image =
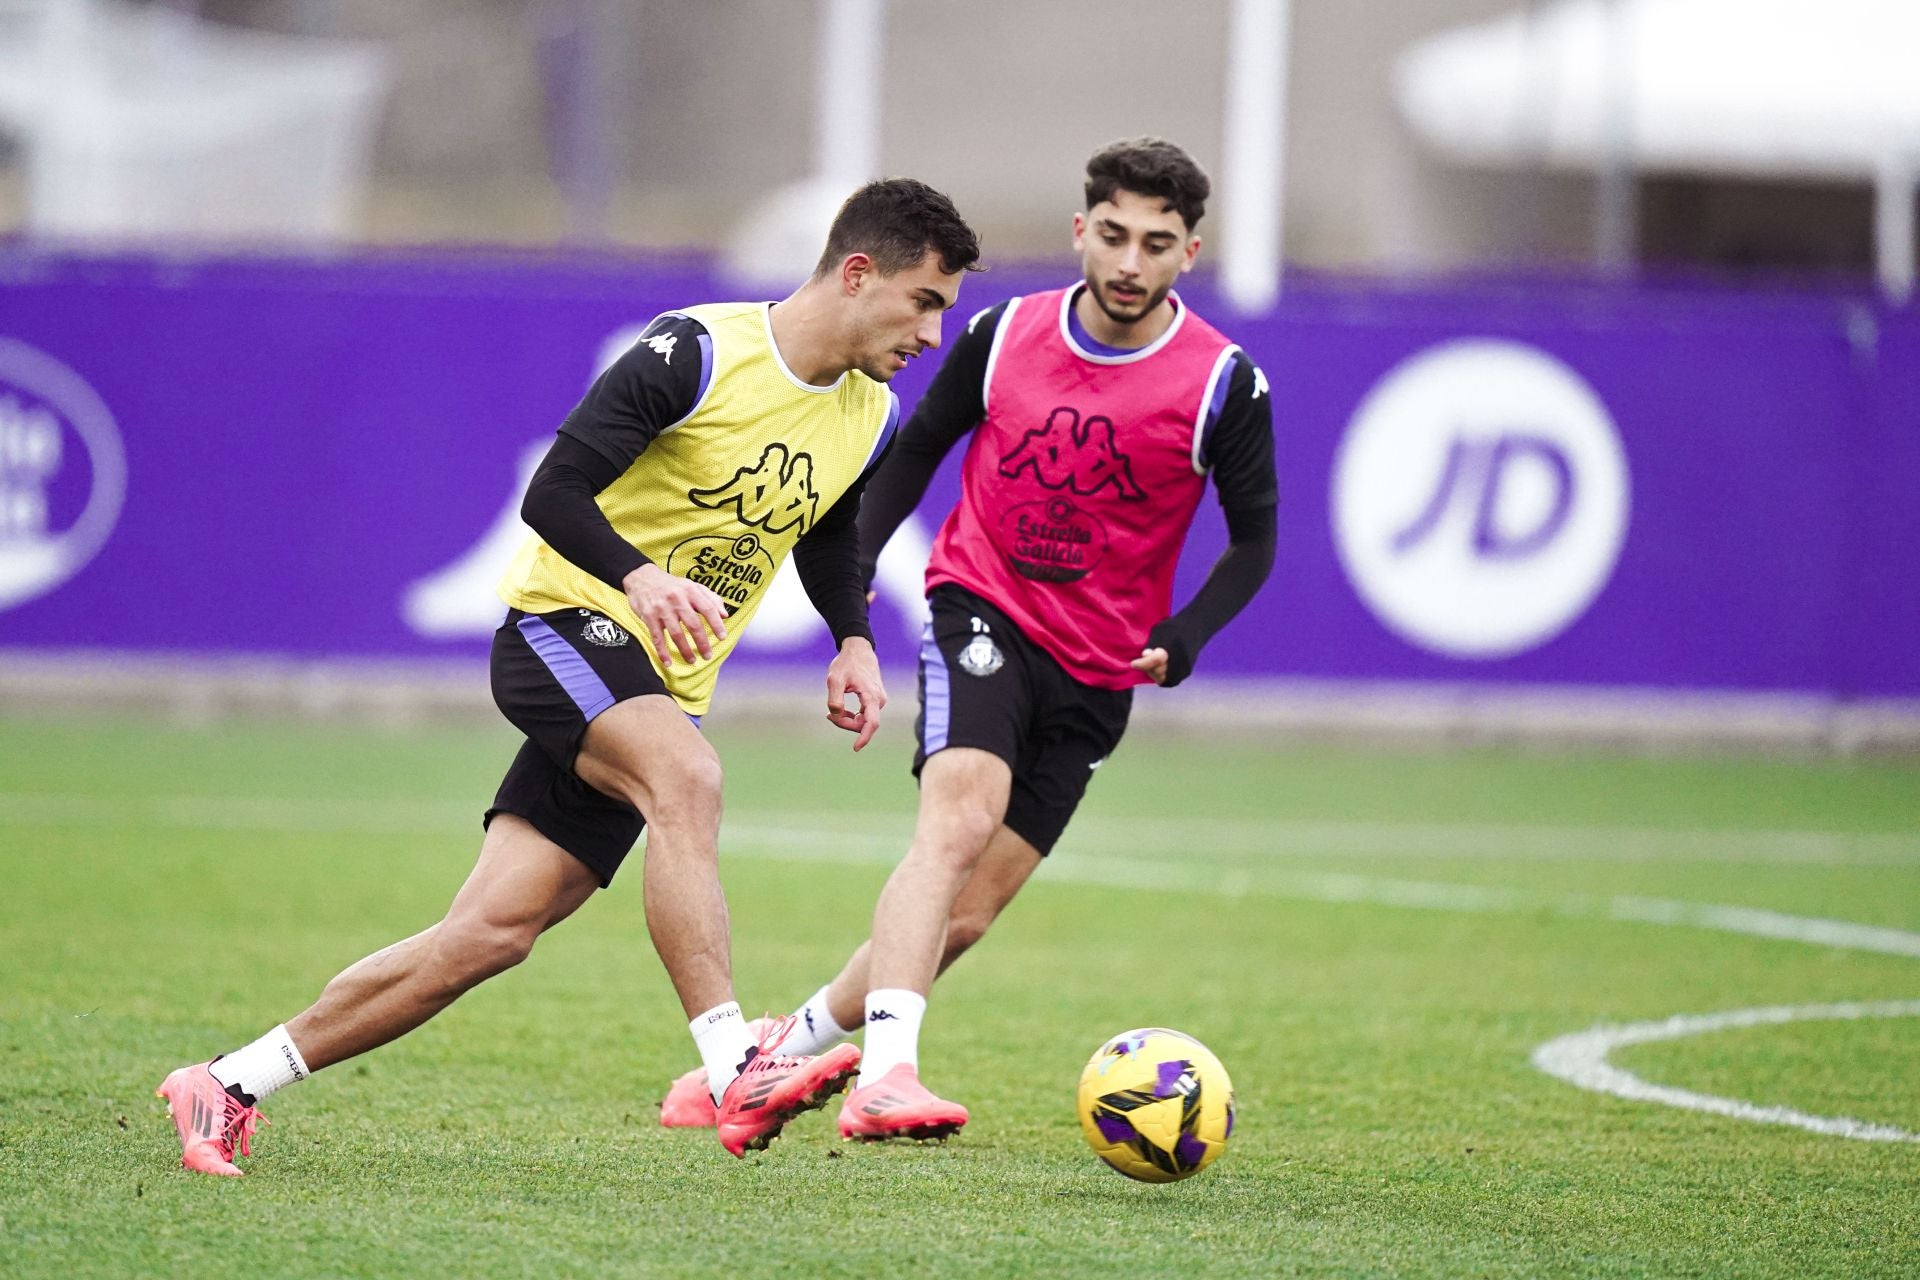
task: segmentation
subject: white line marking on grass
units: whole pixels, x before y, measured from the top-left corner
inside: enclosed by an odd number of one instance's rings
[[[1920,1001],[1843,1003],[1757,1008],[1702,1015],[1677,1015],[1661,1021],[1597,1027],[1546,1042],[1534,1050],[1530,1060],[1539,1070],[1577,1087],[1634,1101],[1651,1102],[1760,1123],[1792,1126],[1815,1133],[1868,1141],[1920,1143],[1920,1134],[1845,1117],[1816,1116],[1782,1106],[1761,1107],[1751,1103],[1651,1083],[1606,1061],[1610,1052],[1623,1047],[1745,1027],[1783,1024],[1795,1021],[1920,1016]]]
[[[1530,824],[1309,821],[1266,822],[1254,819],[1168,819],[1091,816],[1076,819],[1068,840],[1120,848],[1150,845],[1288,856],[1606,862],[1612,863],[1671,862],[1903,866],[1920,864],[1920,835],[1758,829],[1750,831]]]
[[[1553,895],[1453,883],[1334,873],[1273,872],[1254,867],[1103,856],[1094,858],[1052,858],[1040,874],[1051,880],[1151,890],[1173,890],[1238,897],[1253,894],[1323,902],[1365,903],[1409,908],[1484,913],[1550,912],[1574,918],[1608,918],[1628,922],[1691,927],[1815,945],[1920,958],[1920,932],[1737,906],[1631,896]],[[858,865],[893,863],[904,847],[890,837],[731,822],[727,832],[727,849],[780,860],[827,861]]]
[[[1544,825],[1124,818],[1086,814],[1076,820],[1064,852],[1086,845],[1118,849],[1159,849],[1278,858],[1407,858],[1536,861],[1749,863],[1795,865],[1920,866],[1920,835],[1776,830],[1741,831]],[[467,826],[489,797],[477,793],[470,802],[312,797],[0,793],[0,826],[95,827],[137,822],[186,829],[259,830],[381,835],[432,834]],[[787,831],[796,840],[844,839],[885,842],[887,849],[903,853],[911,830],[911,813],[904,809],[896,815],[813,811],[755,811],[754,826]],[[738,830],[729,822],[722,838]]]
[[[1195,839],[1209,824],[1122,824],[1110,819],[1081,827],[1113,826],[1131,847],[1154,847],[1161,840],[1183,852],[1179,860],[1073,855],[1051,858],[1044,874],[1052,880],[1242,896],[1253,893],[1324,902],[1362,902],[1411,908],[1482,912],[1552,911],[1564,915],[1694,927],[1804,943],[1920,958],[1920,933],[1744,907],[1641,897],[1557,896],[1452,883],[1333,873],[1289,873],[1257,864],[1226,864],[1203,860],[1211,839]],[[0,794],[0,826],[88,828],[123,824],[150,824],[182,829],[279,831],[297,834],[444,835],[467,831],[481,803],[269,797]],[[723,831],[723,850],[771,857],[889,865],[904,853],[911,826],[907,816],[782,812],[758,822],[728,822]],[[1359,833],[1446,830],[1389,824],[1307,824],[1299,830]],[[1262,823],[1211,823],[1211,830],[1251,833]],[[1468,828],[1475,831],[1532,832],[1528,839],[1545,839],[1546,828]],[[1268,843],[1274,851],[1313,853],[1282,840]],[[1834,841],[1901,839],[1834,835]],[[1621,839],[1629,845],[1647,833],[1625,831]]]
[[[1763,909],[1625,896],[1609,900],[1607,914],[1618,920],[1667,925],[1683,925],[1823,946],[1920,958],[1920,932],[1820,918],[1790,915]]]

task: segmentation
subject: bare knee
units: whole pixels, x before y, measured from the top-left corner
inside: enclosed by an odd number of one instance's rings
[[[449,920],[436,926],[434,952],[436,975],[441,983],[458,993],[519,964],[530,955],[539,930],[531,924],[515,923],[504,924],[473,920]]]
[[[951,869],[971,871],[1001,823],[1002,815],[989,806],[967,804],[947,807],[926,830],[924,843],[929,853]]]
[[[717,826],[722,806],[723,771],[717,755],[705,754],[679,759],[654,771],[648,790],[652,794],[643,796],[637,804],[650,825],[656,828],[682,829],[690,827]]]

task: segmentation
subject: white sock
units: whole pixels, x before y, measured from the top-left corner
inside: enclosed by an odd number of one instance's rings
[[[695,1017],[689,1024],[696,1046],[707,1069],[710,1089],[717,1106],[727,1087],[739,1074],[757,1040],[748,1027],[737,1001],[730,1001]]]
[[[906,989],[881,989],[870,991],[866,999],[866,1030],[859,1085],[864,1086],[879,1079],[894,1066],[903,1063],[917,1067],[917,1040],[927,1004],[926,997]]]
[[[222,1057],[210,1065],[210,1072],[223,1087],[237,1086],[257,1103],[283,1087],[304,1079],[311,1073],[283,1023],[248,1045]]]
[[[780,1053],[788,1055],[816,1055],[840,1043],[852,1034],[850,1030],[839,1025],[832,1014],[828,1001],[829,987],[824,986],[795,1011],[795,1025],[780,1047]]]

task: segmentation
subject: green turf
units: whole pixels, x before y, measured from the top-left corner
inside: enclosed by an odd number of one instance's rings
[[[1920,931],[1920,769],[1900,764],[1349,752],[1136,738],[1101,772],[1081,822],[989,940],[939,987],[923,1045],[930,1083],[974,1108],[975,1121],[946,1147],[850,1148],[832,1138],[832,1115],[804,1118],[768,1153],[735,1162],[706,1134],[659,1130],[654,1103],[691,1056],[680,1013],[646,941],[635,869],[542,943],[532,959],[409,1038],[275,1097],[244,1181],[185,1175],[152,1087],[169,1067],[232,1047],[300,1009],[339,966],[435,919],[477,849],[477,817],[512,746],[504,732],[0,723],[0,1274],[11,1276],[1213,1276],[1903,1276],[1920,1274],[1920,1145],[1855,1141],[1584,1093],[1531,1067],[1535,1045],[1598,1024],[1800,1002],[1920,999],[1920,958],[1608,918],[1616,896],[1730,904]],[[912,814],[902,723],[859,759],[834,732],[713,725],[729,774],[725,865],[743,1004],[783,1009],[812,991],[856,941]],[[1617,1050],[1615,1065],[1695,1091],[1920,1130],[1920,1018],[1749,1028]],[[1235,1075],[1241,1121],[1228,1154],[1194,1181],[1136,1186],[1105,1170],[1082,1145],[1070,1103],[1080,1064],[1108,1034],[1142,1023],[1179,1026],[1209,1042]],[[1379,899],[1464,885],[1494,905],[1469,911]]]

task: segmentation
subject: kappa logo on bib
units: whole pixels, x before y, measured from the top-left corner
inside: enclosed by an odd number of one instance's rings
[[[1558,635],[1583,615],[1611,577],[1629,527],[1630,501],[1627,461],[1605,404],[1573,369],[1536,348],[1500,340],[1460,340],[1429,348],[1393,368],[1364,399],[1346,431],[1335,462],[1330,506],[1336,545],[1347,576],[1366,605],[1391,630],[1422,649],[1454,658],[1487,660],[1508,657],[1538,647]]]
[[[90,386],[69,367],[25,343],[0,338],[0,610],[46,595],[80,572],[102,547],[116,525],[126,492],[126,462],[120,435],[109,410]]]
[[[1000,460],[999,473],[1010,479],[1029,469],[1035,480],[1045,488],[1090,496],[1109,486],[1122,498],[1139,502],[1147,496],[1133,478],[1130,459],[1116,447],[1114,422],[1106,416],[1090,415],[1084,418],[1072,406],[1054,408],[1043,427],[1027,431],[1018,445]]]
[[[765,529],[769,534],[779,534],[797,525],[802,536],[810,529],[817,514],[819,496],[813,485],[813,459],[807,452],[791,453],[783,442],[768,443],[755,466],[739,468],[733,478],[717,488],[688,491],[689,500],[702,507],[718,510],[731,505],[740,523]]]

